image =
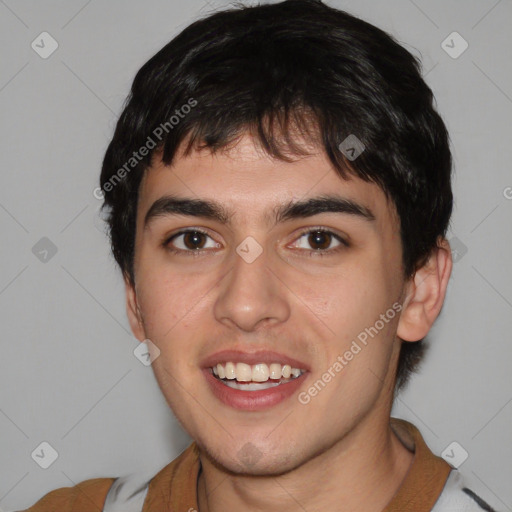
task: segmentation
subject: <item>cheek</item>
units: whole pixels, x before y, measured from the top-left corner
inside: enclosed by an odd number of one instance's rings
[[[142,275],[140,282],[144,284],[138,289],[139,304],[142,314],[146,337],[150,339],[159,349],[159,355],[152,364],[155,375],[171,407],[178,407],[183,389],[192,388],[191,383],[197,376],[197,367],[193,366],[195,341],[200,338],[198,318],[203,302],[201,298],[204,294],[203,288],[198,281],[175,274],[168,275],[155,269]]]
[[[336,336],[340,341],[352,339],[364,328],[373,324],[379,317],[379,313],[384,313],[391,304],[387,283],[383,280],[381,271],[366,264],[362,264],[342,269],[337,273],[332,273],[329,277],[301,283],[300,293],[304,300],[313,312],[329,329],[331,337]]]
[[[204,279],[195,279],[189,275],[185,276],[178,273],[171,273],[154,267],[145,270],[140,276],[141,285],[138,289],[138,301],[142,314],[146,335],[157,343],[164,345],[177,338],[182,338],[184,334],[191,335],[190,330],[194,328],[193,319],[201,308],[206,298],[207,286]]]
[[[322,364],[329,366],[338,360],[338,356],[343,358],[344,372],[352,383],[367,375],[369,369],[379,375],[384,375],[391,355],[399,313],[393,307],[398,290],[391,271],[376,257],[364,261],[360,260],[325,279],[317,280],[314,286],[308,281],[308,286],[303,285],[302,292],[319,322],[321,328],[318,332],[324,341],[323,350],[326,358]]]

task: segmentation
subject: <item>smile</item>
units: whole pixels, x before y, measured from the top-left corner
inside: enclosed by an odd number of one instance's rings
[[[213,368],[207,368],[203,370],[211,391],[222,403],[236,409],[251,411],[261,410],[274,406],[288,398],[298,390],[308,372],[296,368],[293,376],[289,365],[278,365],[281,371],[279,377],[274,372],[274,378],[270,378],[270,368],[267,367],[269,374],[264,381],[265,371],[259,364],[253,366],[260,367],[255,371],[262,371],[262,375],[255,375],[261,381],[255,381],[248,377],[248,369],[242,367],[242,375],[237,375],[237,365],[242,363],[236,363],[234,377],[230,365],[226,365],[230,378],[218,368],[219,364]]]
[[[211,368],[213,374],[220,379],[225,379],[229,381],[246,382],[254,382],[263,383],[269,380],[278,381],[282,379],[286,379],[299,377],[306,370],[292,367],[288,364],[272,363],[269,365],[262,363],[251,365],[241,362],[227,362],[225,363],[219,363]]]

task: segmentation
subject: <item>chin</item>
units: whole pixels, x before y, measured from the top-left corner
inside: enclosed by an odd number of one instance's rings
[[[227,451],[220,446],[220,451],[202,446],[202,450],[213,464],[215,464],[218,468],[230,473],[238,475],[257,476],[276,476],[287,473],[303,464],[300,454],[296,453],[289,444],[286,448],[272,447],[259,448],[255,443],[248,441],[240,446],[236,445],[233,450]]]

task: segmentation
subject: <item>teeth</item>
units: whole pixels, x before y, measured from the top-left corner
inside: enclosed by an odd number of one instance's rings
[[[296,377],[300,376],[301,372],[301,370],[296,368],[292,368],[291,371],[291,373],[292,377],[296,378]]]
[[[273,379],[280,379],[282,375],[281,364],[277,363],[272,363],[269,368],[270,372],[270,378]]]
[[[230,362],[227,362],[225,366],[225,374],[227,379],[231,380],[236,379],[236,371],[234,363]]]
[[[221,379],[225,378],[225,373],[224,368],[221,363],[217,364],[217,373],[219,378]]]
[[[270,372],[269,367],[265,364],[257,364],[252,367],[252,378],[251,380],[255,382],[264,382],[268,380]]]
[[[237,380],[243,382],[248,382],[252,380],[252,370],[250,365],[243,363],[237,362],[239,363],[236,363],[235,371]]]
[[[289,364],[282,365],[278,363],[273,363],[269,365],[262,363],[251,365],[239,362],[235,363],[231,362],[226,362],[225,364],[219,363],[212,368],[213,374],[220,379],[226,379],[246,383],[250,382],[255,383],[265,383],[270,379],[274,380],[294,378],[299,377],[305,370],[297,368],[292,368]],[[224,382],[239,390],[235,382]],[[249,390],[249,386],[245,383],[241,388]],[[265,389],[260,384],[256,389]],[[269,382],[268,384],[273,384],[277,385],[280,383],[273,383]],[[271,387],[270,385],[265,387]]]
[[[274,382],[256,383],[250,382],[252,383],[241,384],[235,381],[221,381],[227,386],[236,389],[247,391],[256,391],[278,386],[281,385],[281,382]]]

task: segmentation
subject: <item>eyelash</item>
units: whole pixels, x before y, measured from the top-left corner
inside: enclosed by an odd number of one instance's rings
[[[309,257],[322,257],[331,255],[337,253],[345,248],[349,247],[349,244],[342,238],[334,232],[322,227],[311,227],[313,228],[308,228],[301,232],[295,240],[298,240],[307,234],[315,233],[319,232],[332,235],[334,238],[342,244],[332,249],[310,249],[312,250],[302,249],[302,250],[307,252]],[[179,249],[175,249],[169,246],[170,242],[179,236],[189,233],[200,233],[211,238],[207,232],[199,228],[190,228],[178,232],[169,237],[165,238],[162,245],[165,249],[173,254],[190,256],[195,257],[203,256],[205,251],[209,253],[209,249],[187,250]]]

